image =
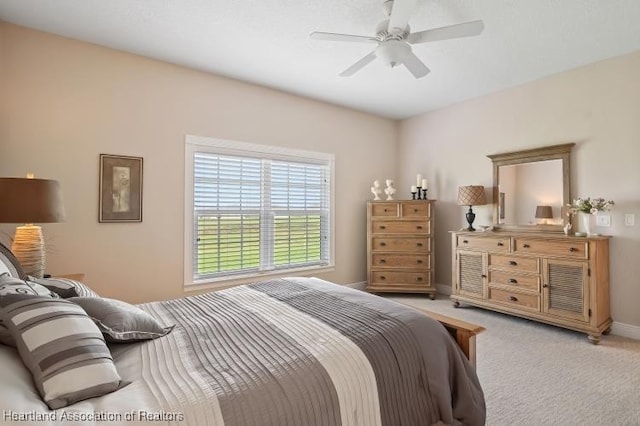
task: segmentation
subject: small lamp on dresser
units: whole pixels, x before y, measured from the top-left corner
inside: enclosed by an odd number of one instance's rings
[[[466,217],[469,227],[465,230],[470,231],[476,231],[472,226],[476,216],[472,209],[472,206],[482,205],[486,204],[485,190],[484,186],[476,185],[471,185],[469,186],[461,186],[458,190],[458,205],[464,205],[469,207]]]
[[[22,223],[26,225],[17,227],[13,241],[12,248],[13,253],[20,263],[26,274],[39,278],[43,278],[45,267],[45,246],[41,227],[33,224],[38,223],[51,223],[64,221],[65,216],[60,185],[56,180],[34,179],[31,174],[26,178],[0,178],[0,200],[2,200],[2,207],[0,211],[0,223]]]
[[[552,219],[553,218],[552,207],[550,206],[539,205],[536,208],[535,218],[539,220],[539,223],[544,224],[548,224],[548,219]]]

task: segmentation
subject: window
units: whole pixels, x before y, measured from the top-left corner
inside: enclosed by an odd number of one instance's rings
[[[329,154],[234,142],[187,135],[186,142],[185,275],[185,284],[233,280],[276,274],[288,274],[333,266],[333,228],[332,205],[333,154]]]

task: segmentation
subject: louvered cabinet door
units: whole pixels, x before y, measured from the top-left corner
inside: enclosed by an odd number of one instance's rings
[[[543,312],[557,316],[580,321],[589,322],[589,302],[588,285],[589,281],[588,270],[588,262],[561,260],[545,259],[543,268],[544,272],[543,281]]]
[[[482,254],[484,253],[458,250],[457,252],[456,283],[456,294],[464,296],[479,298],[483,298],[484,292],[484,284],[486,280],[486,255]]]

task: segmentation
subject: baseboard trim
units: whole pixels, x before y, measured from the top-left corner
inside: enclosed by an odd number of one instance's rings
[[[348,287],[364,291],[366,287],[366,281],[361,281],[363,282],[359,282],[344,284],[344,285]]]
[[[611,333],[616,335],[633,339],[640,340],[640,326],[617,322],[613,322],[612,327]]]
[[[440,284],[436,284],[436,289],[438,294],[441,294],[449,296],[451,295],[451,286],[447,285]]]

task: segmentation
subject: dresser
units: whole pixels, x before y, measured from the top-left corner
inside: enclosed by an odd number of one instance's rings
[[[552,234],[522,233],[501,231],[484,233],[464,232],[452,232],[452,271],[453,283],[451,299],[456,307],[463,303],[522,317],[586,333],[592,343],[597,344],[602,334],[608,334],[611,326],[609,295],[609,237],[577,237]]]
[[[367,203],[367,273],[368,277],[366,289],[371,292],[397,292],[426,293],[434,300],[436,291],[434,283],[434,262],[432,250],[434,246],[434,200],[410,200],[406,201],[373,201]]]

